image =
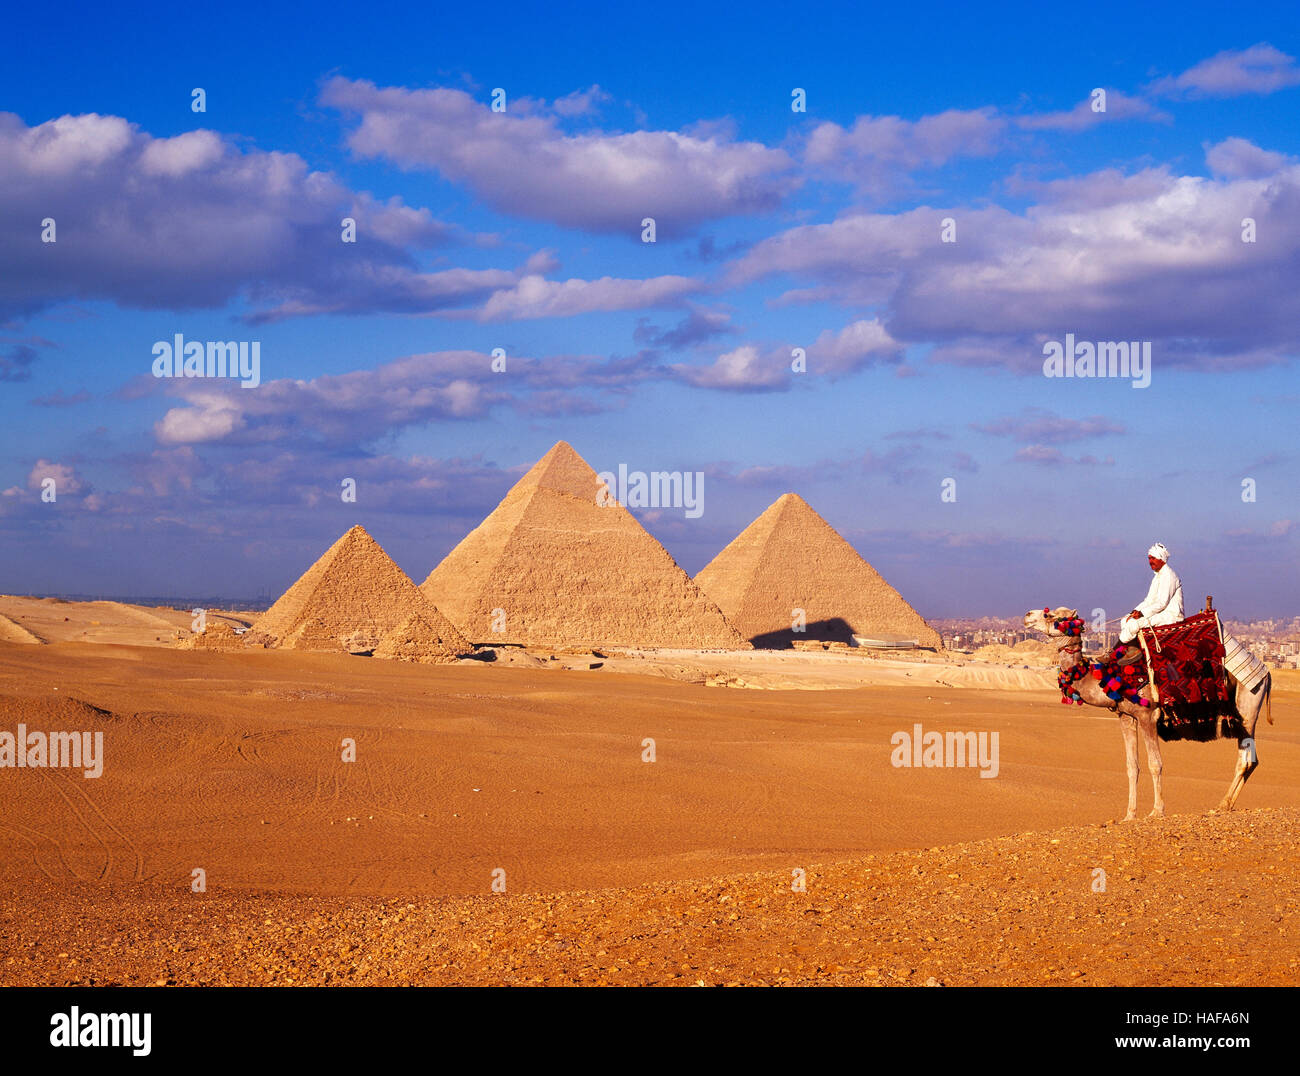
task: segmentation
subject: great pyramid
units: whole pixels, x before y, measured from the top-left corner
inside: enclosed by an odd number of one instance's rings
[[[519,480],[493,512],[448,554],[421,585],[426,596],[473,641],[561,647],[612,645],[696,649],[749,647],[718,609],[623,505],[598,505],[598,476],[569,444],[560,440]]]
[[[252,625],[249,642],[294,649],[363,651],[376,649],[386,635],[417,615],[426,622],[446,660],[454,660],[457,654],[471,652],[473,647],[443,616],[359,524],[345,533]]]
[[[940,636],[857,551],[799,496],[788,492],[776,500],[697,575],[695,581],[745,637],[758,647],[783,648],[798,640],[827,639],[849,642],[851,635],[906,637],[926,647],[940,647]],[[806,632],[792,630],[795,609],[804,609]]]

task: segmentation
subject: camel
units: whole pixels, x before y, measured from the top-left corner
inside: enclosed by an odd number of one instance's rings
[[[1157,725],[1159,706],[1146,706],[1126,701],[1115,702],[1105,694],[1099,681],[1086,675],[1073,685],[1085,704],[1116,711],[1120,719],[1126,754],[1129,791],[1125,821],[1134,821],[1137,811],[1137,793],[1139,768],[1137,738],[1141,731],[1154,790],[1154,805],[1149,817],[1163,817],[1165,812],[1162,785],[1162,760]],[[1267,674],[1252,693],[1229,674],[1244,735],[1238,737],[1238,754],[1234,775],[1226,794],[1212,813],[1232,810],[1245,783],[1259,765],[1255,742],[1255,728],[1261,714],[1266,715],[1269,725],[1273,723],[1270,700],[1271,674]],[[1078,611],[1060,606],[1049,613],[1041,609],[1027,612],[1022,622],[1028,628],[1062,640],[1058,668],[1065,673],[1082,662],[1083,635],[1070,637],[1053,625],[1078,616]],[[1148,685],[1140,692],[1147,700],[1154,697],[1152,687]]]

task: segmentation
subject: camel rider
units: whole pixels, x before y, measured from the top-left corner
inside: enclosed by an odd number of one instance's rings
[[[1182,588],[1180,579],[1168,563],[1170,553],[1163,544],[1157,543],[1148,550],[1148,563],[1155,576],[1151,583],[1146,599],[1122,621],[1119,639],[1124,644],[1130,643],[1136,638],[1141,627],[1168,625],[1184,619]]]

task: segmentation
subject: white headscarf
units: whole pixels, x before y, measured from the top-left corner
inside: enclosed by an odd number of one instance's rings
[[[1169,563],[1170,557],[1168,549],[1161,543],[1156,543],[1149,548],[1148,552],[1148,556],[1155,557],[1165,563]]]

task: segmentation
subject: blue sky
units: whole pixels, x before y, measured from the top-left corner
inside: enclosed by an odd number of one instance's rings
[[[666,4],[648,16],[596,6],[503,5],[486,14],[372,3],[364,9],[185,11],[18,13],[0,64],[0,580],[5,592],[276,595],[347,526],[361,521],[418,582],[556,439],[567,439],[595,467],[704,472],[705,514],[637,513],[692,574],[783,491],[799,491],[927,616],[1007,614],[1050,603],[1121,613],[1146,592],[1145,548],[1163,540],[1194,602],[1210,591],[1229,616],[1300,613],[1296,415],[1300,261],[1300,32],[1267,6],[1089,7],[1089,15],[1010,4],[997,11],[922,5],[847,13],[825,5],[762,5],[744,19]],[[174,337],[259,342],[261,385],[152,377],[152,345]],[[1069,333],[1084,341],[1149,341],[1152,383],[1044,377],[1042,344]],[[357,220],[358,242],[340,242],[342,217]],[[642,217],[656,218],[657,242],[641,242]],[[356,504],[339,499],[345,477],[357,479]],[[790,371],[793,347],[807,350],[807,371]],[[495,347],[507,351],[505,374],[487,366]],[[44,218],[56,220],[57,242],[40,242]],[[205,89],[207,112],[191,111],[192,88]],[[490,111],[493,88],[506,90],[506,112]],[[790,110],[794,88],[806,90],[807,112]],[[1242,218],[1256,221],[1256,242],[1242,243]]]

